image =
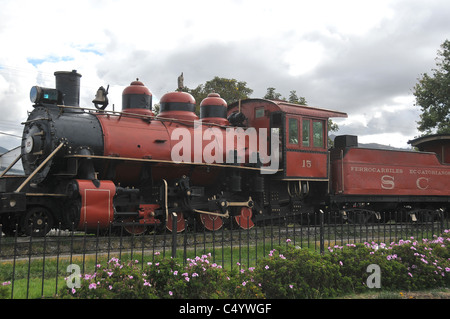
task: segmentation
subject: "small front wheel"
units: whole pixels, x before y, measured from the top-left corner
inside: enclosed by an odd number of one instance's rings
[[[28,236],[41,237],[45,236],[53,227],[53,217],[51,213],[47,208],[43,207],[36,206],[31,208],[27,211],[23,217],[21,224],[23,232]]]

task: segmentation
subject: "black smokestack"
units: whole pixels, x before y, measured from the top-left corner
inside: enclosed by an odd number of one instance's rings
[[[63,95],[63,104],[67,106],[74,106],[79,107],[80,91],[80,82],[81,74],[78,74],[76,70],[70,71],[58,71],[54,73],[55,77],[56,85],[56,89],[60,91]]]

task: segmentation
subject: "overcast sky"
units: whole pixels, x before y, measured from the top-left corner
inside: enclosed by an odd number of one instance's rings
[[[450,37],[450,0],[317,0],[313,1],[257,0],[184,1],[86,0],[69,1],[61,0],[0,0],[0,132],[21,135],[22,123],[32,109],[29,99],[30,88],[34,85],[54,87],[54,71],[69,71],[75,69],[81,74],[81,104],[90,107],[98,87],[110,85],[109,104],[120,110],[122,90],[138,77],[153,93],[155,103],[164,94],[177,88],[177,76],[183,71],[186,86],[193,88],[217,76],[245,81],[253,91],[252,98],[264,97],[268,87],[273,87],[286,98],[292,89],[308,100],[308,105],[347,112],[349,119],[335,119],[341,128],[338,134],[355,134],[362,143],[372,142],[407,148],[407,141],[419,134],[416,129],[420,111],[414,104],[412,89],[421,73],[431,73],[440,45]],[[0,134],[0,146],[11,148],[20,144],[20,139]]]

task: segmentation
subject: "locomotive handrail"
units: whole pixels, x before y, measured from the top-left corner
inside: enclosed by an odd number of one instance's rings
[[[48,161],[64,146],[64,143],[63,142],[58,145],[58,146],[40,165],[36,168],[16,190],[16,193],[21,191],[25,186],[37,173],[43,166],[45,166]]]
[[[89,155],[73,154],[71,155],[66,155],[65,158],[82,158],[99,159],[116,160],[120,160],[142,162],[164,163],[171,164],[175,164],[173,163],[184,165],[182,164],[188,165],[211,166],[225,168],[234,168],[250,170],[258,170],[280,172],[284,169],[278,169],[270,168],[263,166],[258,168],[254,167],[241,166],[221,164],[217,164],[198,162],[179,162],[168,160],[164,160],[144,158],[133,158],[114,156]]]
[[[73,106],[57,105],[57,107],[62,108],[82,110],[92,111],[98,114],[113,115],[121,117],[122,116],[132,117],[144,119],[149,120],[157,120],[175,122],[179,122],[185,124],[190,124],[194,125],[194,121],[190,120],[186,120],[174,118],[160,117],[156,115],[150,116],[152,115],[147,115],[127,112],[117,111],[103,110],[99,111],[98,109],[89,108]],[[222,127],[223,128],[234,127],[229,125],[223,125],[215,123],[208,122],[203,125]],[[198,120],[201,121],[201,119]]]

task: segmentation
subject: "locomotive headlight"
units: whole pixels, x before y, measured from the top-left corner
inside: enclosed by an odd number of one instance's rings
[[[43,103],[56,104],[61,101],[61,94],[58,90],[54,89],[46,88],[37,86],[33,86],[30,91],[30,99],[32,103],[36,104]]]
[[[37,86],[33,86],[30,91],[30,99],[32,103],[38,103],[39,100],[41,95],[41,88]]]

